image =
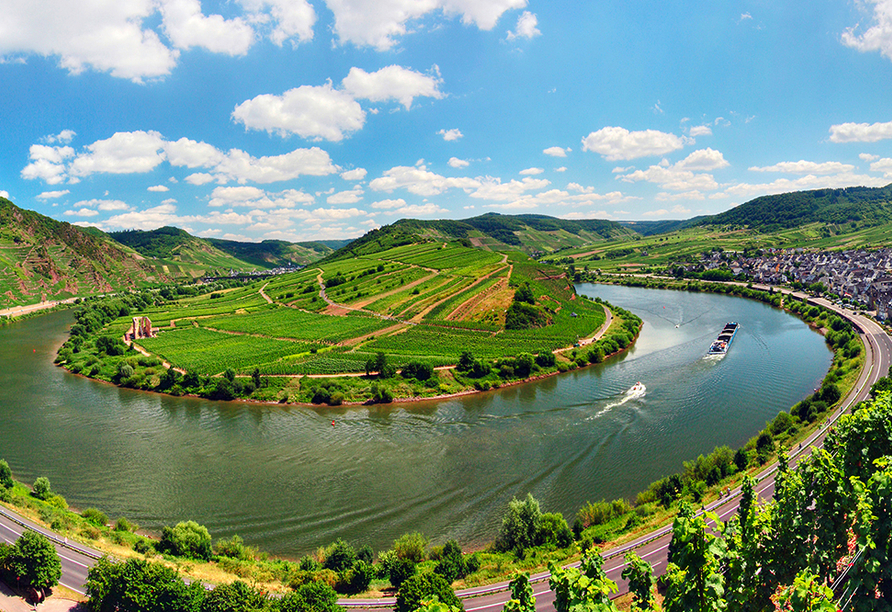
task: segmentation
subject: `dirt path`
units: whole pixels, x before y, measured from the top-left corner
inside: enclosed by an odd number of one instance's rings
[[[144,348],[136,344],[131,341],[125,341],[127,344],[142,354],[148,357],[159,357],[151,353]],[[162,365],[165,369],[169,369],[173,366],[168,362],[162,359]],[[188,374],[186,370],[179,368],[172,368],[177,372],[184,375]]]
[[[269,282],[268,282],[262,286],[259,290],[259,292],[260,296],[264,298],[267,302],[268,303],[272,305],[273,301],[264,291],[264,289],[268,286]]]

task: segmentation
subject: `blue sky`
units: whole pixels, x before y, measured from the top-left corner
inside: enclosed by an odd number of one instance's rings
[[[847,0],[711,2],[464,0],[9,0],[0,4],[0,192],[18,205],[61,220],[111,231],[176,225],[198,235],[244,240],[281,239],[292,241],[354,237],[400,218],[464,218],[490,211],[618,220],[682,218],[720,212],[763,194],[826,187],[892,183],[892,0]]]

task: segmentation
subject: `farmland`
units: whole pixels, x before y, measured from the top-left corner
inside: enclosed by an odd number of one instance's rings
[[[192,387],[216,390],[214,380],[225,373],[236,387],[239,378],[252,377],[251,398],[313,402],[388,401],[391,397],[426,396],[497,386],[532,375],[568,369],[588,362],[559,352],[594,334],[605,323],[605,306],[578,296],[560,269],[538,264],[520,252],[489,252],[457,243],[425,242],[396,247],[377,253],[318,263],[313,267],[276,277],[228,286],[194,286],[171,291],[137,314],[148,316],[158,334],[136,341],[142,349],[190,375]],[[123,312],[104,326],[102,333],[119,337],[129,326],[134,312]],[[464,363],[464,371],[432,370]],[[305,379],[306,375],[330,377],[320,391],[321,379]],[[515,309],[526,314],[509,321],[508,314]],[[182,383],[171,388],[191,393]],[[401,377],[400,369],[413,374]]]

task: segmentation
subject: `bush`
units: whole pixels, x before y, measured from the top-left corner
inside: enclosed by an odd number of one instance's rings
[[[107,515],[99,510],[94,508],[88,508],[81,513],[81,516],[90,523],[103,528],[109,521],[109,519]]]
[[[33,495],[39,499],[44,500],[48,500],[52,494],[50,483],[46,477],[38,477],[35,481],[33,487]]]
[[[564,548],[573,543],[573,535],[564,517],[559,513],[543,513],[536,522],[536,541],[537,545],[543,545],[550,549]]]
[[[12,473],[9,464],[4,460],[0,460],[0,488],[5,489],[12,489],[14,485],[14,481],[12,477]]]
[[[389,564],[389,578],[391,583],[395,588],[400,589],[403,583],[411,577],[415,575],[417,570],[416,564],[411,559],[404,559],[396,558]]]
[[[209,560],[212,552],[211,537],[206,527],[200,525],[193,521],[179,522],[174,528],[165,526],[162,531],[162,535],[157,547],[160,552],[172,555],[203,560]]]
[[[408,533],[403,535],[395,541],[392,548],[397,558],[410,560],[414,563],[420,563],[425,560],[428,541],[424,535],[418,532]]]
[[[554,354],[550,352],[542,352],[536,355],[535,360],[536,364],[543,368],[554,367],[556,362],[556,358]]]
[[[350,544],[341,539],[339,539],[328,547],[325,552],[325,560],[322,567],[339,573],[351,568],[356,560],[356,552]]]
[[[315,581],[299,586],[294,592],[284,596],[280,601],[278,608],[279,612],[338,612],[342,609],[337,605],[337,595],[332,587],[322,582]]]
[[[424,601],[429,600],[433,597],[437,597],[440,602],[449,606],[454,606],[460,610],[464,610],[462,602],[456,596],[449,583],[441,576],[434,573],[425,573],[413,576],[405,581],[400,588],[397,599],[396,612],[412,612],[418,609]]]
[[[434,372],[434,368],[429,364],[413,361],[404,366],[401,372],[401,376],[405,378],[414,378],[421,381],[430,379]]]
[[[132,523],[124,517],[120,517],[117,521],[114,527],[115,531],[122,532],[135,532],[138,528],[138,526]]]
[[[524,501],[512,499],[509,503],[507,512],[503,519],[495,544],[496,551],[513,551],[520,556],[528,548],[535,546],[537,542],[538,520],[542,513],[538,503],[529,493]]]
[[[362,560],[357,560],[352,567],[342,573],[338,591],[350,594],[356,594],[364,592],[368,590],[370,582],[374,577],[375,571],[372,565]]]

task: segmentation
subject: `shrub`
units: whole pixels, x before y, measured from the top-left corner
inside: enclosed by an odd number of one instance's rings
[[[14,485],[14,481],[12,477],[12,473],[9,464],[4,460],[0,460],[0,488],[5,489],[11,489]]]
[[[353,565],[356,560],[356,552],[350,544],[341,539],[339,539],[328,547],[325,552],[325,560],[322,567],[339,573],[348,569]]]
[[[162,536],[156,548],[160,551],[175,556],[187,557],[202,560],[209,560],[212,552],[211,537],[206,527],[200,525],[193,521],[179,522],[174,528],[165,526],[162,531]]]
[[[537,522],[541,514],[539,504],[529,493],[524,501],[512,499],[509,503],[507,512],[503,519],[495,544],[496,551],[515,551],[516,554],[521,555],[525,549],[536,545],[537,535]]]
[[[412,612],[421,607],[423,602],[429,600],[433,597],[437,597],[440,602],[448,606],[452,606],[464,611],[463,604],[456,596],[449,583],[440,575],[433,573],[416,574],[408,579],[401,585],[397,599],[396,612]]]
[[[99,527],[104,527],[109,521],[108,516],[100,510],[93,508],[87,508],[80,514],[85,520]]]
[[[278,607],[279,612],[337,612],[341,610],[337,604],[337,595],[333,588],[327,584],[315,581],[299,586],[294,592],[284,596],[280,601]]]
[[[52,494],[50,483],[46,477],[41,476],[36,479],[33,486],[33,495],[39,499],[46,501]]]
[[[132,523],[124,517],[120,517],[117,521],[115,525],[115,531],[122,532],[135,532],[138,528],[138,526]]]
[[[564,517],[559,513],[543,513],[536,522],[536,541],[537,545],[543,545],[551,549],[563,548],[569,546],[573,541],[573,535]]]
[[[403,583],[411,577],[415,575],[417,570],[416,564],[411,559],[405,559],[395,558],[389,565],[389,578],[391,583],[395,588],[400,589]]]
[[[425,560],[428,541],[424,535],[418,532],[412,532],[414,533],[404,534],[393,543],[393,550],[398,559],[407,559],[417,564]]]

